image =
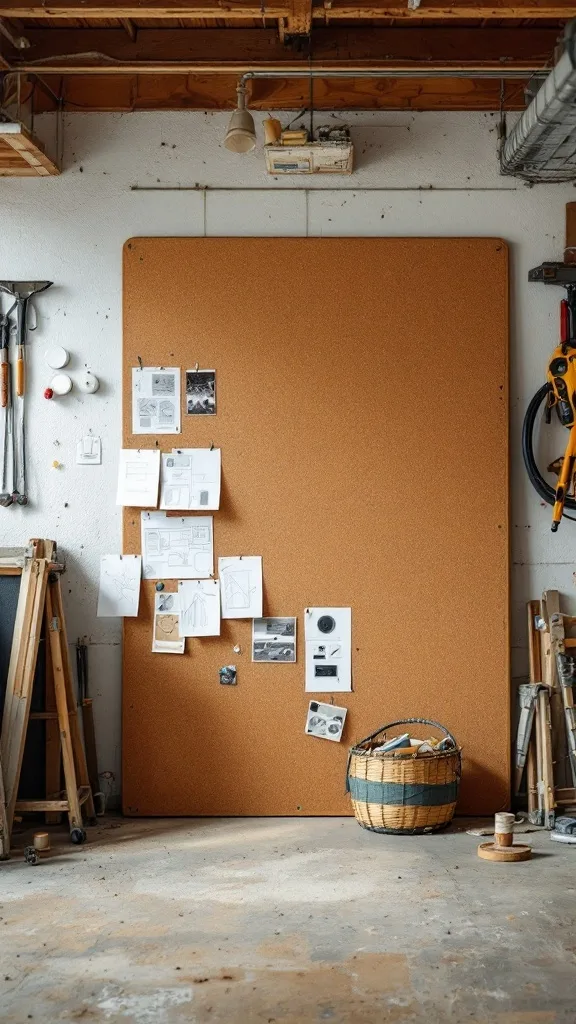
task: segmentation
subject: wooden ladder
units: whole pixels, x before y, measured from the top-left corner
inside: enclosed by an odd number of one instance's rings
[[[0,741],[0,762],[3,766],[8,844],[16,813],[44,811],[48,820],[54,820],[54,813],[68,813],[71,841],[82,844],[86,837],[83,827],[82,806],[86,805],[88,820],[94,819],[94,806],[76,707],[60,585],[60,575],[64,567],[55,561],[56,546],[54,541],[33,540],[31,557],[26,558],[22,572],[8,675]],[[52,771],[47,776],[47,786],[60,778],[60,754],[64,778],[64,791],[48,794],[46,799],[18,800],[17,795],[29,719],[45,719]],[[47,646],[46,711],[31,713],[30,709],[39,645],[43,621]],[[53,742],[59,738],[59,751]]]

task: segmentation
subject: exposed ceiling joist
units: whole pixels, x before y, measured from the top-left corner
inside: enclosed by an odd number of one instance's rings
[[[286,19],[288,24],[301,26],[301,31],[309,31],[309,17],[324,22],[339,19],[357,20],[378,18],[451,20],[482,19],[530,19],[567,20],[576,13],[575,0],[457,0],[451,5],[442,0],[424,0],[416,10],[409,9],[407,0],[391,0],[387,3],[368,3],[364,0],[327,0],[311,4],[311,14],[305,0],[269,0],[261,4],[255,0],[151,0],[52,0],[44,3],[33,0],[8,0],[1,10],[2,16],[46,20],[64,18],[97,20],[114,18],[123,19],[153,18],[172,19],[192,18],[211,19]]]
[[[13,52],[10,58],[13,68],[26,67],[39,73],[85,71],[89,73],[133,73],[140,64],[159,70],[164,56],[169,54],[173,72],[226,73],[260,69],[309,66],[306,57],[283,45],[274,29],[142,29],[131,39],[123,29],[62,29],[28,29],[30,49],[24,52]],[[335,68],[366,65],[384,67],[391,61],[405,64],[429,62],[477,67],[496,66],[504,74],[521,70],[529,73],[545,66],[551,57],[559,33],[553,29],[530,29],[519,31],[503,28],[483,30],[480,54],[477,34],[472,30],[453,26],[445,28],[350,29],[342,27],[317,28],[314,41],[314,63]]]

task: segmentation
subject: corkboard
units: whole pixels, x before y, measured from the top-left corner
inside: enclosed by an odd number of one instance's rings
[[[130,369],[137,364],[217,368],[217,416],[184,418],[181,436],[160,438],[161,447],[220,445],[223,459],[223,500],[215,518],[215,555],[263,555],[265,614],[298,615],[298,659],[295,665],[252,664],[250,621],[224,621],[221,638],[188,640],[185,656],[151,654],[154,582],[143,582],[139,618],[125,620],[123,706],[124,812],[136,815],[307,815],[351,813],[343,785],[348,745],[387,722],[409,715],[443,721],[465,748],[460,812],[486,815],[509,805],[508,481],[507,449],[508,253],[501,239],[339,239],[135,238],[126,244],[124,264],[124,446],[153,445],[153,439],[131,435]],[[313,605],[352,606],[354,693],[334,697],[350,709],[341,745],[303,735],[309,695],[304,694],[303,609]],[[124,551],[140,552],[140,511],[125,509]],[[238,686],[220,686],[217,669],[228,662],[238,664]]]

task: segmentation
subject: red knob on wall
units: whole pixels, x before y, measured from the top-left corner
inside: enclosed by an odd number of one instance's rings
[[[47,387],[44,391],[44,397],[47,399],[52,399],[54,394],[53,389],[49,387]]]

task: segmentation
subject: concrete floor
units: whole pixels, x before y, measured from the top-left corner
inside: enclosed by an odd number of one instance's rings
[[[53,853],[35,868],[24,863],[20,852],[31,834],[18,836],[12,860],[0,865],[0,1020],[7,1023],[68,1021],[167,1024],[182,1022],[235,1024],[337,1022],[349,1024],[472,1022],[479,1024],[557,1024],[576,1021],[576,848],[556,845],[542,832],[519,839],[532,843],[536,854],[531,862],[509,865],[489,864],[476,858],[477,839],[461,831],[422,837],[379,836],[360,829],[353,819],[227,819],[127,820],[107,818],[91,831],[84,847],[72,847],[62,833],[53,836]]]

